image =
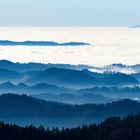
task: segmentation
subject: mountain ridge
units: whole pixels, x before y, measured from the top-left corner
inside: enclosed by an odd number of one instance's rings
[[[101,121],[108,117],[115,116],[125,117],[126,116],[133,113],[139,113],[140,111],[140,102],[133,101],[127,99],[115,102],[104,104],[100,104],[98,105],[94,104],[76,105],[66,104],[55,102],[46,101],[34,98],[29,96],[23,95],[8,94],[4,94],[0,96],[0,119],[4,121],[18,124],[23,125],[21,124],[27,125],[31,124],[38,125],[42,124],[50,126],[65,127],[72,127]]]
[[[4,40],[0,40],[0,45],[5,46],[80,46],[91,45],[89,43],[79,42],[74,42],[60,43],[55,42],[51,41],[20,41],[22,42],[16,41]]]

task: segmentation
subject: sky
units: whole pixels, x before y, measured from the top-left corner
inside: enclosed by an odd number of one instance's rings
[[[140,24],[140,0],[0,0],[0,26],[129,26],[133,25]]]

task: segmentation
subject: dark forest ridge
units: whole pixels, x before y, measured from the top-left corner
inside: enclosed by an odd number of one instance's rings
[[[21,41],[23,42],[16,41],[4,40],[0,40],[0,45],[3,46],[20,46],[18,45],[22,46],[20,45],[25,46],[76,46],[91,45],[89,43],[79,42],[71,42],[61,43],[50,41]]]
[[[92,140],[118,140],[139,140],[140,136],[139,129],[140,131],[140,114],[136,115],[130,115],[126,118],[122,119],[118,117],[109,118],[107,119],[99,125],[93,124],[89,126],[78,127],[76,128],[59,130],[58,128],[51,129],[53,130],[46,129],[42,126],[41,126],[38,128],[35,127],[31,125],[31,126],[25,128],[14,125],[5,124],[2,122],[0,122],[0,139],[3,140],[20,140],[18,139],[25,140],[48,140],[46,139],[53,140]]]

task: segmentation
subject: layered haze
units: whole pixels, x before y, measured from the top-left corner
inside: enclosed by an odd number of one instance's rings
[[[0,30],[0,40],[21,41],[52,41],[60,43],[73,42],[85,42],[91,44],[86,46],[55,46],[57,47],[48,46],[44,47],[44,46],[17,46],[0,46],[0,59],[4,59],[9,60],[15,62],[33,62],[50,63],[73,64],[77,65],[82,64],[96,66],[103,66],[115,63],[120,63],[124,64],[129,65],[139,64],[140,62],[139,56],[140,50],[139,45],[140,47],[140,42],[139,38],[140,34],[140,28],[116,27],[30,27],[1,27]]]

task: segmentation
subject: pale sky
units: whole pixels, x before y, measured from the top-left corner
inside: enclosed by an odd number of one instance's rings
[[[131,25],[140,24],[140,0],[0,0],[0,26],[127,26]]]

